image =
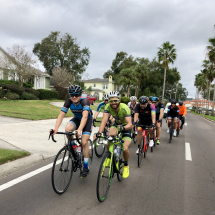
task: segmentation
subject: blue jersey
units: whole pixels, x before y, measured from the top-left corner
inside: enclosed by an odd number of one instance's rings
[[[68,98],[65,102],[61,110],[62,111],[65,113],[67,113],[70,108],[76,119],[77,118],[79,120],[83,119],[82,118],[82,112],[86,110],[89,112],[88,117],[88,118],[92,117],[92,110],[90,108],[90,104],[88,99],[84,98],[80,98],[80,101],[78,105],[76,105],[72,102],[70,98]]]
[[[99,112],[103,111],[104,113],[105,105],[106,105],[105,102],[102,102],[98,105],[97,112]]]

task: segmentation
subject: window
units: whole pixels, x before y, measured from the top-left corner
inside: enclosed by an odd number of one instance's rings
[[[103,84],[103,89],[105,89],[105,84]]]
[[[106,89],[108,89],[108,84],[106,84]]]
[[[87,94],[82,94],[82,97],[87,97]]]
[[[93,87],[96,87],[96,84],[93,84]]]
[[[119,91],[119,84],[117,87],[117,91]]]

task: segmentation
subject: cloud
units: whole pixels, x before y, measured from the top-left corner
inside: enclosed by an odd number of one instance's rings
[[[158,48],[164,42],[169,41],[176,46],[178,56],[175,65],[181,73],[183,86],[187,88],[190,96],[195,96],[195,90],[193,85],[195,76],[201,69],[202,60],[205,58],[205,48],[207,44],[208,38],[215,36],[213,28],[214,24],[215,16],[214,10],[215,4],[214,0],[194,0],[190,1],[180,0],[134,0],[111,0],[107,1],[93,0],[78,0],[80,1],[70,0],[57,1],[39,0],[1,0],[0,15],[0,46],[6,49],[16,43],[22,45],[26,45],[28,51],[32,51],[34,44],[41,41],[43,38],[48,36],[51,31],[60,31],[62,34],[69,33],[79,41],[81,47],[89,47],[91,54],[91,59],[87,71],[93,79],[96,77],[101,78],[104,72],[108,70],[117,52],[124,51],[137,57],[147,57],[152,60],[157,54]]]

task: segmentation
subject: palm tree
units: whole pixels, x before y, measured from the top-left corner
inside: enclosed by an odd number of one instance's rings
[[[166,78],[166,71],[168,68],[169,63],[171,63],[173,64],[176,59],[177,55],[176,53],[176,49],[173,47],[175,46],[174,44],[170,44],[170,42],[166,41],[168,42],[166,42],[162,44],[162,48],[159,47],[158,50],[159,48],[158,54],[157,52],[158,57],[158,61],[161,62],[164,67],[164,80],[163,85],[162,102],[164,99],[165,86]]]
[[[210,44],[211,45],[207,46],[208,53],[207,54],[209,59],[213,64],[215,68],[215,36],[214,38],[210,38],[209,40]],[[214,111],[215,95],[215,69],[214,71],[214,77],[213,75],[214,81],[214,90],[213,101],[212,112],[213,117],[214,115]]]

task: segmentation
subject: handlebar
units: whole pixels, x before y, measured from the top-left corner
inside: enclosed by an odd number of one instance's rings
[[[78,140],[76,141],[80,144],[79,138],[77,136],[77,131],[72,131],[74,132],[68,131],[66,132],[58,132],[55,134],[62,134],[70,136],[75,135],[76,135],[76,139],[72,139],[74,140]],[[49,137],[52,137],[52,141],[54,142],[58,142],[54,139],[54,136],[52,134],[55,132],[53,131],[55,130],[51,129],[48,140],[51,138]]]

